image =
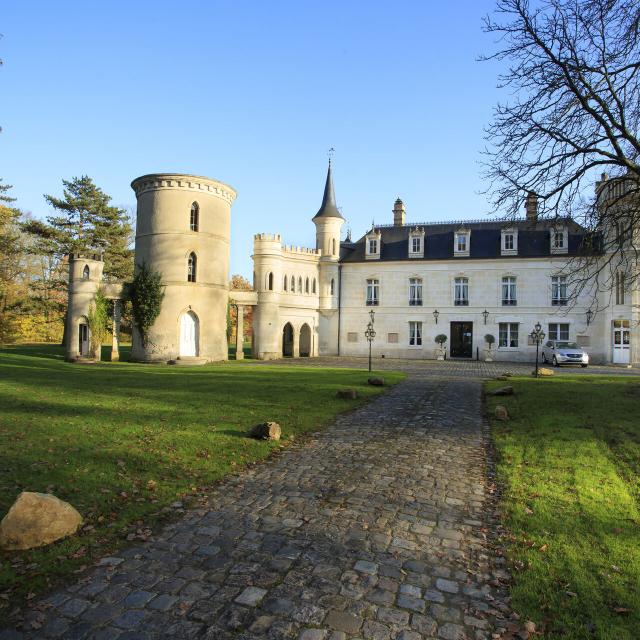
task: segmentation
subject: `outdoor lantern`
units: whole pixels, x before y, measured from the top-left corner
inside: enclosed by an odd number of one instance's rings
[[[586,316],[587,326],[589,326],[593,318],[593,312],[590,308],[588,311],[587,309]]]
[[[484,323],[485,325],[487,324],[487,320],[489,315],[489,312],[485,309],[482,313],[484,319]]]
[[[542,330],[541,324],[538,321],[535,325],[533,330],[530,335],[536,346],[535,374],[536,379],[539,374],[538,357],[539,359],[539,347],[545,338],[545,334]]]
[[[433,311],[433,315],[435,320],[435,323],[438,324],[438,318],[440,314],[438,310],[437,309]]]

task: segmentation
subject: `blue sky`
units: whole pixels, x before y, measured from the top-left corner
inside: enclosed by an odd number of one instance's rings
[[[36,2],[8,0],[0,18],[0,57],[5,61],[0,73],[0,178],[12,185],[19,206],[40,218],[50,213],[42,194],[61,195],[61,179],[88,173],[119,205],[135,207],[130,180],[145,173],[172,171],[205,175],[231,184],[239,193],[232,211],[231,273],[251,274],[252,237],[255,232],[281,232],[286,244],[314,246],[314,228],[310,220],[321,203],[328,149],[334,147],[334,179],[338,203],[354,236],[360,236],[372,222],[391,223],[393,202],[399,195],[406,203],[408,221],[480,218],[488,212],[479,165],[484,126],[489,122],[495,102],[507,98],[496,90],[498,64],[476,62],[478,55],[492,49],[491,37],[482,33],[482,17],[493,9],[493,2],[374,1],[222,2]]]

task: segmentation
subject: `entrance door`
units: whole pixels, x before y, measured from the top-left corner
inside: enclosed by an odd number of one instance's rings
[[[450,341],[451,339],[450,353],[451,357],[470,358],[473,356],[472,340],[473,326],[473,322],[450,322]]]
[[[613,363],[626,364],[630,362],[630,320],[613,320]]]
[[[89,352],[89,329],[87,324],[81,323],[79,326],[79,343],[78,348],[80,356],[87,356]]]
[[[190,311],[182,315],[180,325],[180,357],[193,357],[198,355],[198,319],[195,313]]]

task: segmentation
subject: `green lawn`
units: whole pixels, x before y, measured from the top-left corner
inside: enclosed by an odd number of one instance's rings
[[[525,619],[533,620],[543,629],[545,638],[633,640],[640,637],[640,377],[564,376],[555,380],[513,378],[516,396],[487,399],[490,413],[496,404],[505,404],[513,419],[507,423],[491,422],[499,459],[498,472],[504,491],[502,506],[510,535],[508,540],[509,558],[515,579],[512,591],[514,609]],[[503,386],[505,382],[490,382],[487,389]]]
[[[86,525],[80,534],[40,550],[0,554],[0,609],[20,602],[30,593],[40,593],[61,578],[92,563],[92,559],[136,539],[143,539],[167,515],[163,508],[190,495],[197,500],[214,481],[270,454],[276,447],[289,444],[294,437],[327,424],[337,413],[362,404],[381,390],[367,385],[368,371],[256,365],[239,362],[190,368],[122,363],[83,365],[64,363],[60,347],[33,345],[0,349],[0,518],[4,515],[21,490],[51,492],[74,505],[86,519]],[[249,427],[264,420],[275,420],[281,424],[284,438],[280,444],[255,441],[245,436]],[[359,400],[336,399],[336,390],[346,387],[358,388]],[[384,378],[392,384],[404,376],[384,371]]]

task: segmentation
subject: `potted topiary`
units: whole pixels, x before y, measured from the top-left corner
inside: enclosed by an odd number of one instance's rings
[[[487,334],[484,336],[485,342],[489,345],[487,350],[485,348],[485,361],[489,362],[493,362],[493,357],[492,346],[495,342],[495,337],[491,334]]]
[[[446,350],[444,346],[447,340],[447,336],[443,334],[439,334],[435,337],[435,341],[439,346],[435,351],[435,355],[437,360],[444,360],[445,358]]]

